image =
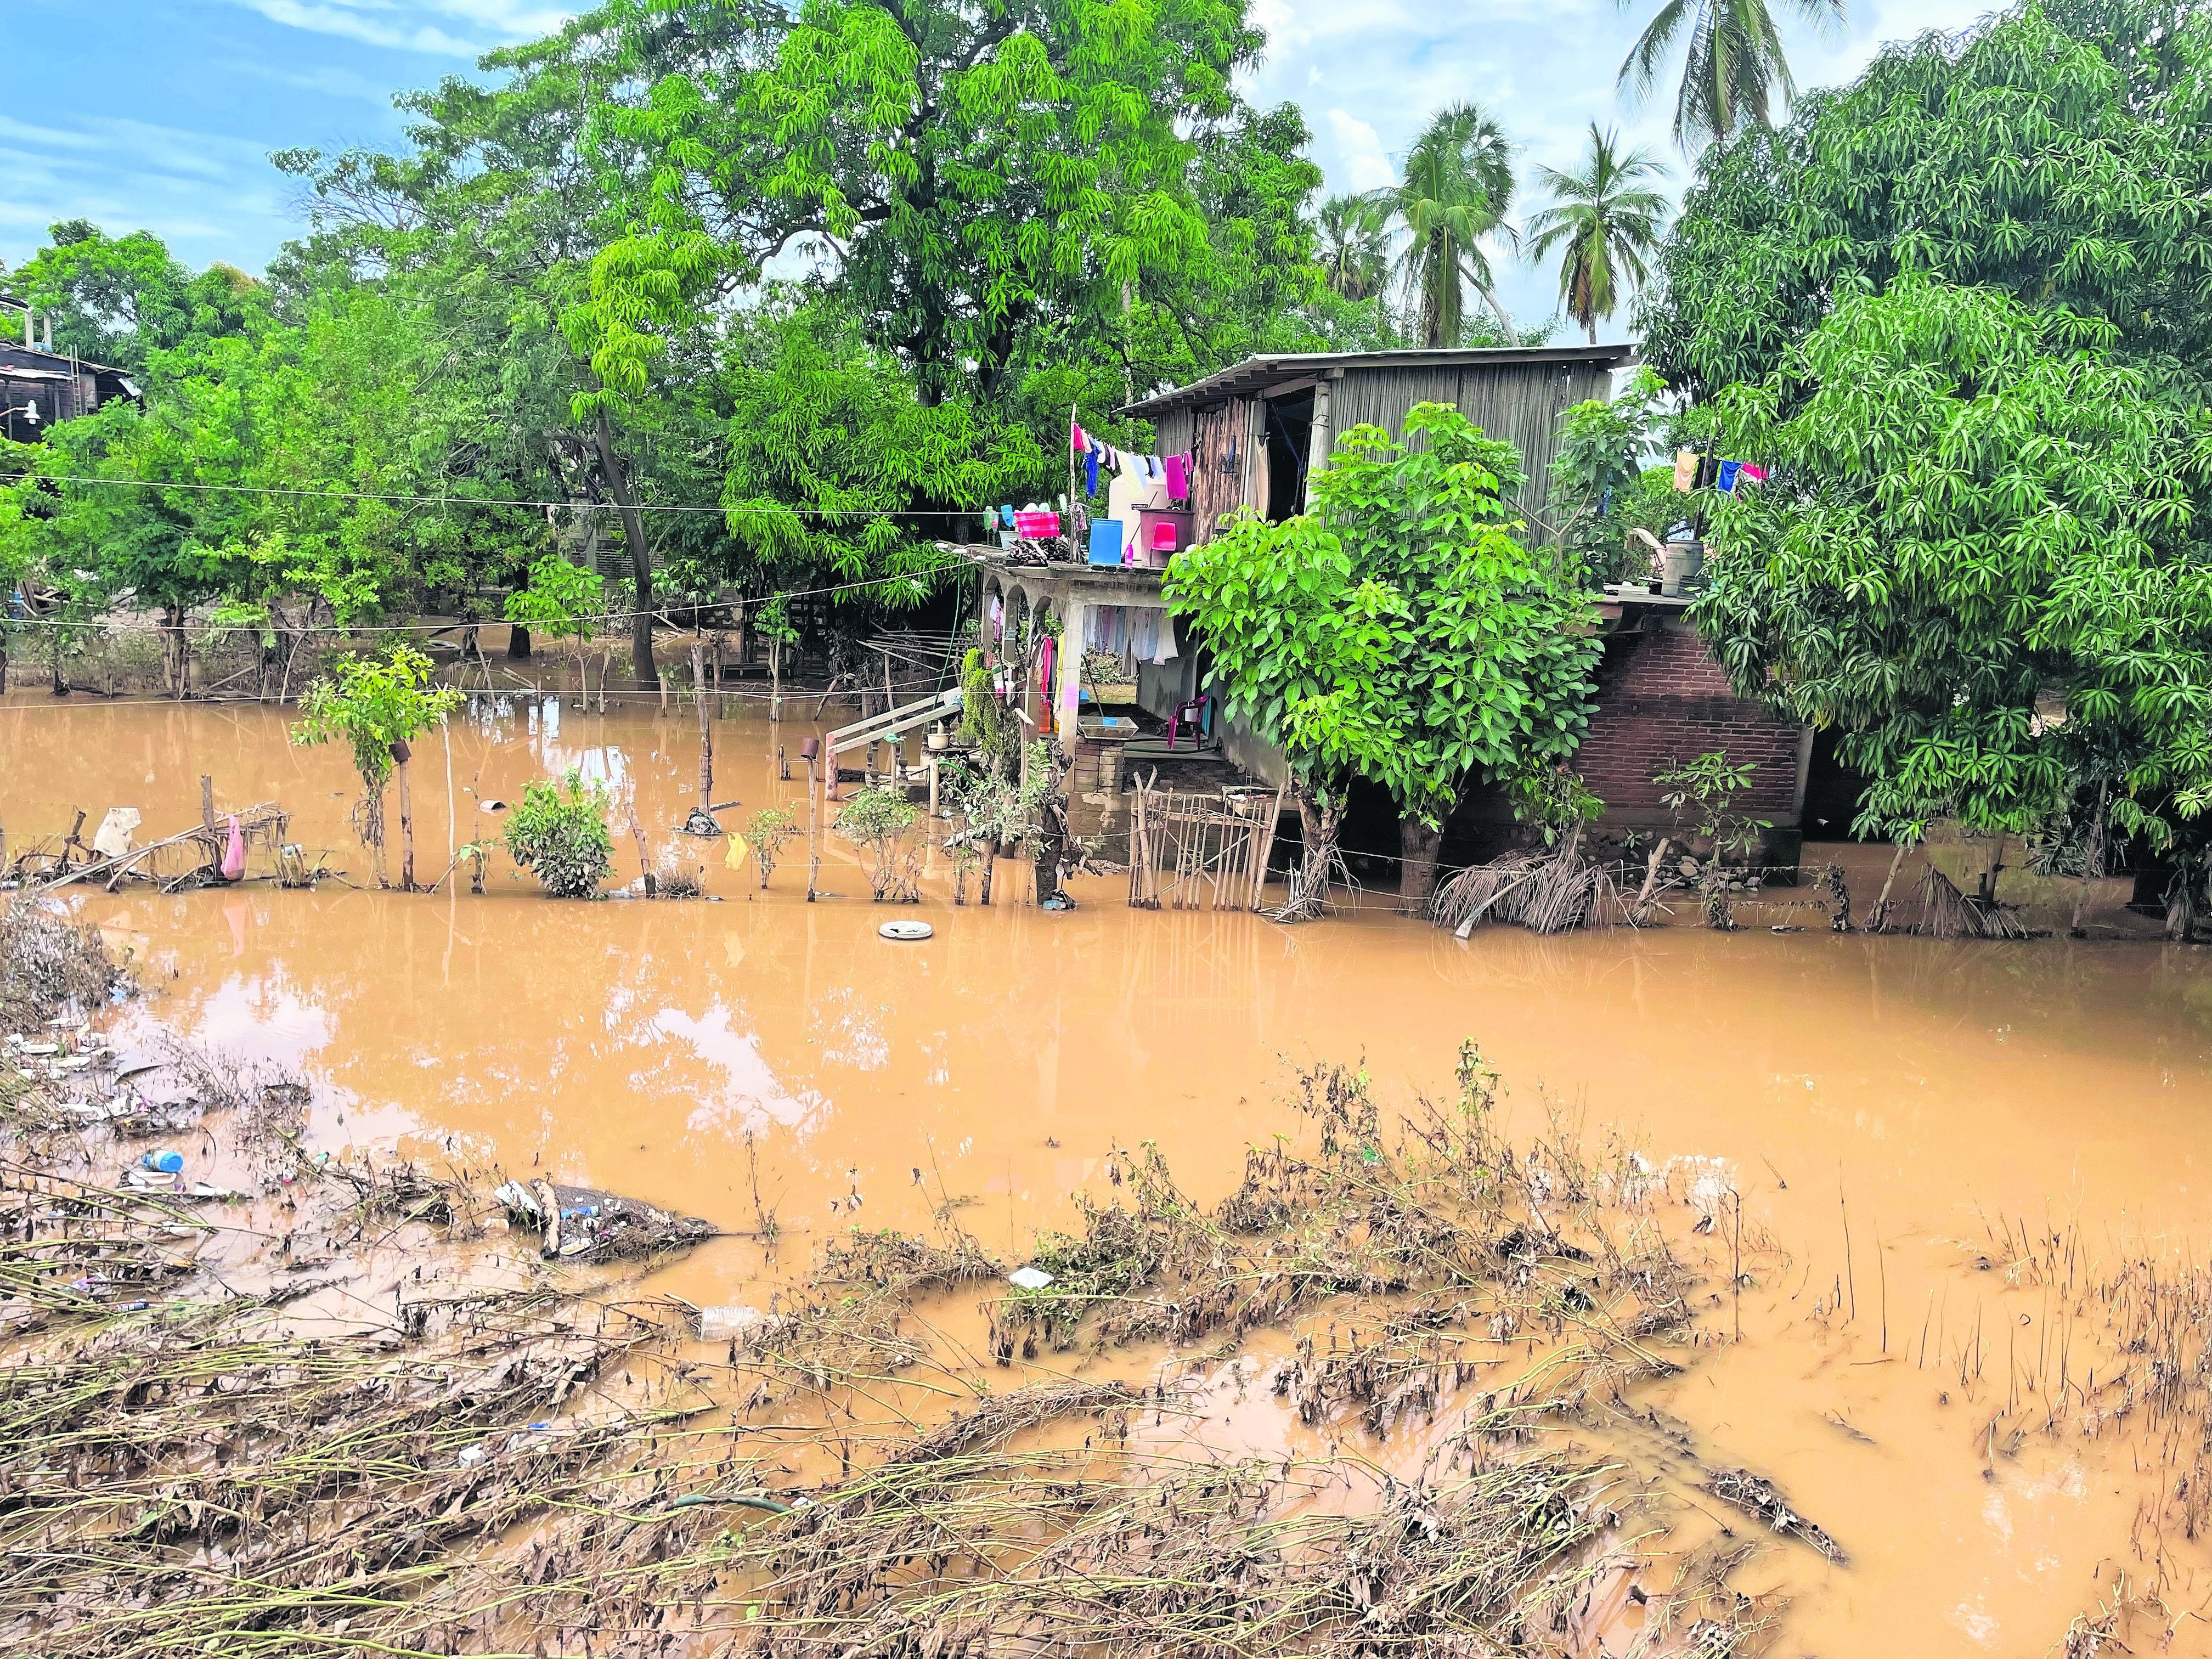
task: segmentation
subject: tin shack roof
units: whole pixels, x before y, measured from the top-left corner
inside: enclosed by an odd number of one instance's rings
[[[1201,380],[1128,404],[1120,412],[1139,418],[1153,418],[1177,409],[1266,391],[1274,386],[1340,369],[1381,370],[1509,368],[1554,364],[1611,368],[1625,367],[1637,361],[1633,345],[1407,349],[1366,352],[1283,354],[1250,358]]]

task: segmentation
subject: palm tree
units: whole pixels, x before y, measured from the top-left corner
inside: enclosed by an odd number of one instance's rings
[[[1440,110],[1407,151],[1401,183],[1370,193],[1369,200],[1402,228],[1407,240],[1397,260],[1397,273],[1407,302],[1410,331],[1428,348],[1456,345],[1462,334],[1466,288],[1472,288],[1497,316],[1509,339],[1517,341],[1510,319],[1496,301],[1490,264],[1479,244],[1492,234],[1512,234],[1503,222],[1515,187],[1509,145],[1498,124],[1476,104],[1460,104]]]
[[[1673,126],[1674,140],[1685,151],[1727,138],[1745,127],[1771,125],[1771,93],[1778,87],[1784,100],[1795,98],[1796,88],[1767,0],[1665,0],[1622,64],[1618,81],[1639,100],[1648,95],[1657,77],[1659,66],[1678,38],[1687,33],[1688,46]],[[1816,25],[1842,22],[1846,0],[1789,0],[1797,11]],[[1635,0],[1618,0],[1623,10]]]
[[[1596,319],[1613,316],[1626,289],[1640,287],[1648,276],[1646,261],[1657,247],[1668,205],[1664,194],[1643,184],[1662,174],[1662,164],[1645,149],[1620,152],[1614,131],[1601,132],[1591,124],[1589,158],[1579,173],[1539,167],[1540,179],[1551,190],[1555,201],[1528,220],[1527,249],[1531,260],[1540,261],[1555,248],[1562,249],[1560,291],[1566,312],[1587,330],[1590,343],[1597,343]]]
[[[1322,264],[1329,288],[1347,301],[1361,301],[1377,294],[1388,279],[1389,234],[1386,216],[1370,197],[1337,194],[1328,198],[1318,213]]]

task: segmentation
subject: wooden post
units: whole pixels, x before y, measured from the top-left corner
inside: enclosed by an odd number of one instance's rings
[[[710,710],[708,704],[704,678],[705,665],[703,647],[696,638],[691,651],[699,733],[699,781],[701,812],[711,815],[713,799],[713,742]]]
[[[1253,873],[1250,909],[1256,911],[1262,908],[1264,890],[1268,865],[1272,855],[1272,845],[1276,835],[1285,794],[1285,784],[1279,783],[1269,816],[1259,837],[1255,854],[1255,866]]]
[[[400,811],[400,826],[402,843],[402,890],[414,891],[414,850],[412,831],[410,754],[404,744],[392,745],[397,751]]]
[[[820,822],[823,803],[817,775],[816,755],[808,751],[805,756],[807,770],[807,788],[809,805],[810,874],[806,897],[809,904],[816,901],[820,858]]]

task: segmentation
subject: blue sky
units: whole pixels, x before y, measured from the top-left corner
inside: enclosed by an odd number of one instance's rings
[[[87,216],[112,233],[149,228],[194,266],[220,258],[256,270],[298,227],[295,187],[267,163],[269,151],[289,146],[392,145],[401,134],[391,94],[471,70],[478,52],[556,27],[568,9],[536,0],[10,0],[6,29],[15,86],[36,94],[0,101],[0,259],[19,264],[58,218]],[[1492,106],[1521,148],[1524,178],[1535,164],[1571,165],[1593,119],[1665,154],[1679,182],[1685,167],[1668,147],[1664,92],[1641,111],[1623,105],[1613,76],[1652,0],[1254,0],[1255,15],[1274,44],[1247,92],[1264,103],[1294,100],[1304,109],[1332,188],[1381,184],[1428,112],[1447,102],[1471,98]],[[1987,0],[1852,0],[1849,22],[1824,33],[1799,21],[1776,0],[1801,85],[1830,84],[1854,76],[1886,40],[1966,25],[1988,9]],[[1507,302],[1524,318],[1554,310],[1555,277],[1508,262],[1499,270]]]

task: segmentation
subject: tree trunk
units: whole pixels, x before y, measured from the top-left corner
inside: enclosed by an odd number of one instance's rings
[[[595,432],[601,467],[616,502],[631,562],[635,591],[632,625],[634,669],[641,689],[659,687],[659,680],[653,656],[653,580],[650,556],[641,515],[632,498],[627,472],[616,451],[609,420],[603,408],[598,414]]]
[[[2081,938],[2085,936],[2083,922],[2090,901],[2094,883],[2103,875],[2105,828],[2109,801],[2109,785],[2100,785],[2098,805],[2091,824],[2084,851],[2084,866],[2069,925],[2069,937]]]
[[[1402,860],[1400,883],[1398,912],[1405,915],[1426,915],[1437,884],[1437,862],[1443,839],[1442,827],[1431,827],[1417,815],[1409,814],[1401,817],[1400,832]]]
[[[1666,857],[1673,844],[1671,837],[1661,836],[1648,858],[1645,877],[1632,910],[1632,925],[1640,925],[1647,915],[1662,878]]]
[[[712,806],[713,775],[713,744],[711,718],[704,676],[704,653],[701,644],[696,641],[691,648],[691,656],[699,730],[699,772],[700,811],[708,813]]]
[[[415,888],[414,848],[412,830],[410,776],[409,761],[402,759],[398,765],[400,819],[400,834],[402,844],[401,884],[403,890],[412,891]]]
[[[1292,878],[1290,896],[1283,914],[1291,920],[1307,920],[1320,916],[1326,903],[1328,887],[1339,861],[1336,848],[1345,806],[1308,783],[1296,786],[1304,845],[1299,867]]]
[[[58,623],[50,629],[52,691],[55,697],[68,697],[71,693],[64,668],[63,640],[64,631]]]
[[[782,642],[780,638],[771,639],[770,647],[771,665],[771,702],[769,717],[771,723],[781,723],[781,665]]]
[[[1881,890],[1863,925],[1863,931],[1878,934],[1887,930],[1893,886],[1910,848],[1910,843],[1899,842],[1896,845]]]

